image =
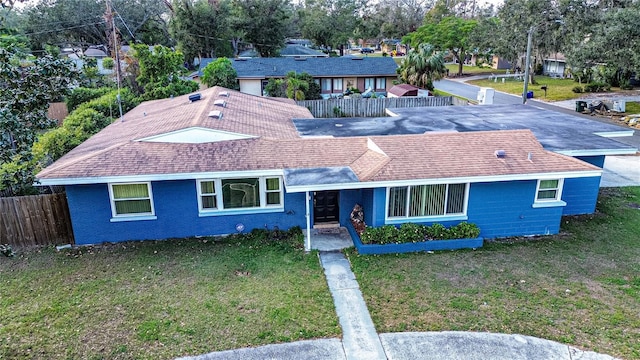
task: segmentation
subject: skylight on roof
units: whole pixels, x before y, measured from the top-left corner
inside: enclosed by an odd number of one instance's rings
[[[137,141],[150,142],[175,143],[209,143],[253,138],[253,136],[205,128],[197,127],[193,127],[140,139]]]

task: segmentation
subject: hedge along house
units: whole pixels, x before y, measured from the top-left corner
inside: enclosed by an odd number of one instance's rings
[[[464,220],[478,224],[484,237],[558,233],[562,210],[582,202],[579,198],[566,195],[597,192],[601,169],[584,161],[544,149],[530,130],[519,130],[362,136],[301,136],[293,121],[310,125],[328,120],[313,119],[308,110],[284,99],[258,97],[216,87],[203,91],[198,100],[192,101],[186,96],[143,103],[48,167],[37,175],[42,185],[65,185],[76,243],[80,244],[227,234],[258,228],[288,228],[299,225],[307,231],[306,250],[313,247],[310,229],[321,224],[347,225],[353,204],[362,204],[367,224],[371,226],[409,222],[454,224]]]
[[[237,73],[237,78],[239,82],[241,92],[259,96],[263,95],[269,79],[282,79],[291,71],[298,73],[309,73],[321,87],[321,94],[324,99],[341,95],[349,88],[357,88],[361,93],[369,89],[379,95],[386,96],[388,90],[394,85],[392,81],[397,80],[397,66],[392,57],[344,57],[322,58],[303,58],[279,57],[277,58],[240,58],[232,60],[232,64]],[[215,59],[202,59],[198,76],[202,76],[202,69]]]

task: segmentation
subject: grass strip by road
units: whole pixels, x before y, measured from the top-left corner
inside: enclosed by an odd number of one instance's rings
[[[463,75],[477,75],[488,74],[486,75],[495,74],[505,74],[507,69],[495,69],[488,67],[483,67],[463,65]],[[449,71],[449,75],[453,76],[458,73],[459,69],[459,64],[445,64],[446,67]]]
[[[579,84],[572,79],[563,79],[553,78],[546,76],[535,76],[536,84],[528,86],[528,91],[534,91],[534,99],[546,101],[556,101],[576,99],[586,94],[580,93],[575,93],[571,90]],[[496,80],[492,79],[472,80],[467,83],[482,87],[490,87],[500,91],[516,95],[522,95],[524,85],[523,80],[514,78],[505,78],[504,81],[500,77]],[[542,86],[547,86],[546,96]]]
[[[378,332],[423,331],[473,331],[523,334],[557,341],[585,349],[628,359],[640,357],[640,254],[640,187],[618,189],[606,188],[601,191],[596,214],[562,218],[562,231],[559,235],[525,239],[516,238],[486,243],[485,247],[477,250],[397,255],[361,256],[351,250],[347,253]]]
[[[251,235],[216,238],[184,239],[117,244],[58,252],[51,248],[20,252],[16,258],[0,258],[0,358],[88,359],[164,359],[228,349],[304,339],[340,336],[340,329],[332,300],[316,255],[303,253],[301,233],[276,240],[262,231]]]

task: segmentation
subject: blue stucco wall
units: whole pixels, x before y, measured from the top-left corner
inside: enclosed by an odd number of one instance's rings
[[[340,190],[339,206],[340,210],[339,221],[341,226],[345,226],[346,224],[350,223],[350,215],[353,208],[356,204],[362,204],[362,190]]]
[[[199,217],[195,180],[185,181],[174,181],[152,182],[152,189],[157,220],[110,222],[111,211],[107,184],[66,186],[66,188],[76,244],[93,244],[105,242],[117,242],[130,240],[163,239],[175,237],[218,235],[234,233],[236,224],[243,223],[247,232],[254,228],[272,228],[276,226],[284,230],[296,225],[304,228],[306,223],[305,212],[304,193],[284,194],[285,212]]]
[[[479,183],[471,184],[469,194],[468,213],[468,221],[477,224],[481,230],[481,237],[490,238],[527,235],[556,234],[559,230],[563,207],[533,208],[537,182],[533,180],[528,181],[518,181],[491,183]]]
[[[563,215],[573,215],[594,213],[599,191],[600,177],[588,177],[586,178],[581,178],[565,179],[563,189],[562,200],[568,204],[563,210]]]

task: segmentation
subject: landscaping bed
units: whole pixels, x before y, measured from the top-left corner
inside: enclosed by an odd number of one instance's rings
[[[402,224],[399,228],[392,225],[387,225],[377,228],[366,227],[362,232],[357,232],[351,224],[347,226],[359,254],[385,254],[443,250],[452,250],[468,248],[478,248],[483,246],[483,238],[478,237],[480,231],[475,225],[464,222],[448,229],[439,224],[428,226],[410,223]]]
[[[341,333],[331,296],[317,257],[304,252],[300,228],[292,232],[268,232],[264,230],[225,238],[201,238],[121,243],[94,247],[83,247],[57,252],[55,248],[15,249],[17,255],[12,258],[0,256],[0,358],[88,359],[166,359],[235,348],[324,337],[339,337]]]

